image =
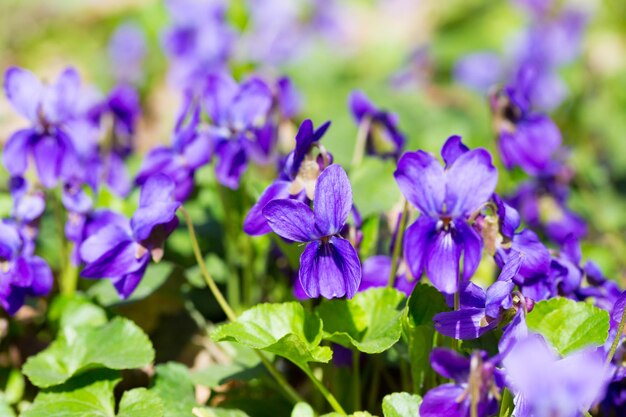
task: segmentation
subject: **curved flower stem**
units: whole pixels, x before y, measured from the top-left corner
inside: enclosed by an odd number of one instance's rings
[[[366,115],[359,124],[358,129],[355,146],[352,162],[351,163],[352,167],[358,166],[361,162],[363,158],[365,152],[365,148],[368,134],[371,126],[372,118]]]
[[[403,243],[404,233],[407,226],[408,220],[409,203],[407,199],[404,202],[403,209],[399,223],[399,228],[395,240],[393,249],[391,269],[387,287],[394,288],[398,266],[401,250]]]
[[[617,330],[616,335],[612,344],[610,350],[606,359],[605,365],[608,366],[611,362],[619,345],[620,339],[623,334],[626,323],[626,308],[624,308],[621,317]]]
[[[185,208],[181,205],[179,209],[185,220],[188,230],[193,249],[194,254],[202,275],[209,288],[227,317],[231,321],[236,321],[237,317],[235,313],[226,300],[208,271],[200,250],[194,227],[191,219]],[[304,401],[303,399],[287,381],[281,373],[276,368],[263,352],[255,349],[254,351],[257,355],[268,371],[285,392],[291,401],[295,403]]]
[[[333,395],[322,383],[313,373],[310,367],[307,366],[307,368],[303,368],[303,370],[319,391],[324,397],[329,404],[330,404],[334,411],[342,415],[348,415]]]
[[[360,370],[360,352],[355,348],[352,353],[352,358],[353,372],[352,376],[353,400],[353,411],[359,411],[361,408],[361,393]]]

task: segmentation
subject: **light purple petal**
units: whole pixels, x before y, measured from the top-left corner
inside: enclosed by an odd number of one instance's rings
[[[268,233],[272,231],[271,227],[268,225],[267,221],[263,215],[263,210],[267,203],[273,200],[280,199],[285,199],[289,198],[289,190],[291,183],[288,181],[281,181],[276,181],[266,188],[257,201],[252,207],[246,216],[243,226],[244,232],[250,235],[260,235]]]
[[[454,69],[454,78],[460,83],[480,93],[486,93],[489,88],[501,82],[504,75],[504,68],[501,57],[497,54],[492,52],[478,52],[464,56],[458,61]]]
[[[500,316],[500,308],[510,308],[512,305],[512,300],[511,293],[515,286],[513,282],[509,280],[505,281],[496,281],[487,289],[486,293],[485,312],[487,316],[495,319]]]
[[[348,241],[342,238],[332,237],[327,243],[316,241],[308,244],[300,259],[299,279],[305,292],[312,298],[323,297],[328,299],[345,296],[350,299],[356,292],[361,280],[361,266],[356,251]]]
[[[246,128],[263,124],[272,105],[272,94],[270,89],[265,82],[257,78],[253,78],[241,84],[239,91],[233,100],[229,109],[229,122],[237,129],[242,130]]]
[[[80,275],[86,278],[110,278],[117,277],[137,271],[143,266],[142,259],[137,257],[138,249],[138,245],[132,241],[126,241],[121,243],[93,262],[88,263]],[[97,237],[97,235],[90,238]]]
[[[177,201],[171,201],[169,202],[156,202],[148,206],[138,208],[131,219],[131,226],[135,237],[140,243],[150,237],[156,227],[163,225],[169,225],[176,217],[176,212],[181,203]],[[172,224],[168,229],[173,229],[178,225],[177,221],[176,224]]]
[[[241,140],[232,139],[223,141],[218,145],[217,150],[219,157],[215,167],[215,172],[219,183],[232,189],[238,189],[240,179],[248,164],[248,156]]]
[[[491,155],[485,149],[476,149],[465,153],[457,158],[446,173],[447,177],[446,196],[445,201],[448,213],[453,217],[458,217],[469,214],[480,208],[480,206],[488,201],[495,190],[498,177],[497,171],[492,162]]]
[[[28,259],[28,264],[32,278],[32,283],[29,289],[29,294],[33,296],[44,296],[49,294],[53,286],[53,277],[52,272],[46,261],[39,257],[35,256]]]
[[[211,75],[207,81],[207,86],[203,98],[203,104],[213,123],[219,126],[225,125],[227,121],[227,113],[229,106],[237,93],[238,85],[231,76],[226,74]]]
[[[122,243],[131,241],[132,239],[127,228],[116,224],[112,224],[97,229],[96,231],[83,242],[80,248],[80,255],[83,261],[87,263],[95,262],[98,259],[102,257],[108,252],[113,250]]]
[[[284,238],[298,242],[307,242],[320,237],[316,231],[315,220],[313,213],[307,205],[299,201],[290,199],[281,199],[268,202],[262,210],[263,215],[267,220],[268,224],[275,233]]]
[[[352,189],[346,173],[340,165],[333,164],[328,167],[322,172],[317,181],[315,192],[314,203],[315,222],[318,229],[323,236],[330,236],[338,233],[345,223],[352,207]]]
[[[392,261],[390,257],[385,255],[376,255],[378,256],[373,256],[365,260],[362,265],[362,279],[359,287],[359,291],[364,291],[370,288],[383,287],[387,285],[391,269],[391,265]]]
[[[356,122],[360,122],[367,115],[372,116],[377,110],[367,97],[363,91],[359,90],[355,90],[350,93],[349,99],[349,106],[352,114]]]
[[[184,147],[183,153],[185,160],[187,166],[192,169],[197,169],[209,162],[213,153],[214,141],[206,134],[199,133],[193,140]]]
[[[456,292],[459,287],[459,265],[462,246],[455,242],[452,233],[443,230],[436,233],[432,239],[425,263],[427,276],[438,290],[444,293],[451,294]]]
[[[5,92],[14,109],[23,116],[32,122],[36,122],[38,118],[38,108],[43,92],[43,87],[40,81],[32,72],[16,67],[11,67],[5,72],[4,85]]]
[[[422,212],[431,217],[437,217],[443,208],[446,185],[446,175],[442,166],[438,160],[432,155],[422,151],[408,152],[401,157],[398,163],[398,167],[394,174],[399,187],[405,197],[410,202]]]
[[[114,286],[121,298],[124,299],[128,298],[136,288],[142,279],[149,264],[149,257],[147,254],[140,259],[141,266],[135,271],[112,280]]]
[[[75,110],[79,96],[80,88],[80,77],[74,68],[66,68],[60,75],[54,84],[47,86],[44,93],[42,101],[42,109],[47,120],[52,123],[59,123],[65,121],[74,115]]]
[[[175,186],[174,182],[168,175],[158,173],[149,177],[143,185],[141,189],[139,204],[139,207],[146,207],[156,203],[171,202],[172,200],[172,196]]]
[[[471,278],[479,266],[482,256],[482,248],[483,244],[480,236],[473,228],[463,221],[457,221],[455,224],[458,234],[457,241],[462,244],[463,256],[463,280],[466,281]]]

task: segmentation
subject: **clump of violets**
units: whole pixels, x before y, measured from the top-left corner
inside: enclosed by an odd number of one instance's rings
[[[30,122],[30,126],[14,133],[5,145],[3,151],[3,164],[12,176],[23,176],[33,161],[40,181],[47,188],[55,186],[61,177],[68,174],[75,166],[76,158],[73,142],[66,130],[66,125],[74,116],[80,88],[80,77],[74,68],[67,68],[58,77],[54,83],[48,84],[42,83],[32,72],[16,67],[11,67],[5,72],[4,83],[4,90],[13,108]]]
[[[346,222],[352,206],[352,191],[347,175],[341,166],[333,164],[326,168],[317,180],[313,202],[313,210],[305,203],[292,199],[275,199],[266,204],[262,211],[269,225],[276,234],[288,240],[307,244],[300,258],[299,281],[305,293],[312,298],[322,297],[327,298],[344,297],[351,298],[356,292],[360,284],[362,272],[358,254],[349,241],[338,235]]]
[[[394,176],[405,198],[422,212],[420,216],[406,231],[404,242],[404,257],[414,277],[421,277],[423,270],[436,288],[445,293],[450,294],[456,293],[464,282],[472,276],[480,262],[483,244],[480,236],[471,225],[471,217],[490,200],[497,182],[497,171],[492,162],[490,154],[484,149],[469,150],[462,142],[460,136],[451,136],[442,147],[442,156],[445,162],[445,167],[432,155],[423,151],[407,152],[400,159]],[[460,276],[460,266],[461,254],[464,260],[462,276]]]
[[[85,263],[85,267],[80,275],[87,278],[109,278],[122,298],[129,297],[142,279],[151,258],[158,263],[163,256],[163,246],[166,239],[178,225],[176,211],[180,205],[174,198],[175,183],[164,174],[158,174],[149,178],[142,187],[138,209],[130,220],[124,218],[101,228],[81,243],[80,256]]]
[[[17,226],[9,221],[5,220],[0,223],[0,306],[11,315],[15,314],[24,304],[27,296],[38,297],[48,295],[53,288],[53,277],[52,272],[46,261],[32,253],[32,247],[21,234]]]

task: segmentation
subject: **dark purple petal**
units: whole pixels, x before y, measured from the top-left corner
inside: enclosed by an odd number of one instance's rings
[[[284,118],[290,119],[296,116],[300,111],[302,103],[301,97],[291,81],[288,77],[280,77],[277,82],[278,91],[277,92],[277,97],[281,113]]]
[[[308,244],[300,259],[299,279],[305,292],[312,298],[322,297],[326,298],[345,297],[350,298],[357,292],[361,279],[361,266],[356,251],[348,241],[342,238],[332,237],[328,242],[316,241]]]
[[[16,67],[10,67],[5,71],[4,86],[6,95],[14,109],[23,116],[32,122],[36,122],[38,118],[38,109],[43,93],[44,88],[38,78],[32,72]]]
[[[359,90],[355,90],[350,93],[349,99],[349,106],[353,116],[357,122],[361,122],[365,116],[373,116],[378,111],[374,105],[370,102],[365,93]]]
[[[548,250],[539,239],[535,233],[525,228],[523,231],[513,237],[512,249],[522,254],[523,259],[519,274],[526,278],[530,279],[544,275],[549,272],[550,264],[550,254]]]
[[[106,184],[118,197],[125,197],[130,193],[132,186],[128,171],[122,158],[116,153],[112,152],[109,156],[108,163],[108,170],[106,178]]]
[[[477,232],[473,228],[463,221],[457,221],[455,224],[458,234],[455,240],[461,244],[462,244],[463,256],[463,280],[466,281],[471,278],[479,266],[482,256],[482,251],[483,243],[481,238]]]
[[[215,169],[217,180],[223,185],[233,189],[237,189],[239,185],[239,181],[248,164],[248,157],[244,147],[240,140],[234,139],[222,141],[216,149],[219,156]]]
[[[491,156],[485,149],[475,149],[459,156],[451,166],[447,169],[447,181],[445,202],[448,213],[453,217],[458,217],[470,214],[479,208],[490,199],[491,195],[494,193],[498,177],[497,169],[493,166]]]
[[[214,142],[207,134],[199,134],[183,148],[183,154],[186,165],[191,169],[197,169],[209,162],[213,153]]]
[[[624,310],[626,306],[626,291],[624,291],[619,297],[616,301],[611,312],[611,327],[616,329],[621,320]]]
[[[288,181],[283,181],[277,180],[265,189],[257,201],[252,207],[246,216],[243,226],[244,232],[250,235],[260,235],[268,233],[272,231],[271,227],[268,225],[267,221],[263,215],[263,210],[267,203],[273,200],[280,199],[285,199],[289,198],[289,190],[291,183]]]
[[[267,219],[267,223],[275,233],[284,238],[298,242],[308,242],[316,239],[320,237],[316,229],[314,215],[311,209],[305,204],[299,201],[290,199],[280,199],[268,202],[262,210],[263,216]]]
[[[156,147],[151,150],[143,159],[142,163],[136,178],[137,184],[142,185],[151,176],[159,172],[168,171],[168,167],[176,156],[174,152],[171,148],[163,147]]]
[[[2,155],[4,166],[11,175],[20,176],[26,172],[28,164],[28,150],[33,140],[37,139],[37,135],[35,131],[30,129],[24,129],[18,131],[12,135],[3,147],[3,155]]]
[[[462,286],[460,292],[460,308],[477,308],[484,309],[486,300],[486,294],[484,289],[470,281],[466,281]],[[447,304],[452,308],[454,304],[454,294],[444,294]]]
[[[34,146],[33,152],[40,182],[47,188],[51,188],[56,185],[61,169],[61,163],[63,150],[60,146],[56,138],[49,136],[45,136],[40,138],[38,142]]]
[[[378,256],[373,256],[365,260],[362,265],[362,279],[359,287],[359,291],[364,291],[370,288],[383,287],[387,285],[391,269],[391,265],[392,261],[390,257],[385,255],[376,255]]]
[[[408,227],[405,233],[403,249],[405,259],[413,277],[419,279],[423,273],[425,262],[431,242],[436,232],[437,220],[432,219],[425,215],[421,215],[412,225]]]
[[[455,241],[451,232],[442,230],[433,235],[425,263],[426,274],[436,288],[443,293],[451,294],[457,292],[459,285],[459,264],[462,250],[462,246]]]
[[[80,275],[86,278],[110,278],[122,276],[139,270],[143,265],[142,258],[138,258],[139,245],[132,241],[126,241],[119,244],[92,262],[88,262]],[[103,231],[89,238],[83,245],[84,246],[91,239],[97,238]],[[84,260],[84,256],[81,249],[81,255]]]
[[[485,310],[478,308],[465,308],[459,310],[440,313],[436,314],[433,319],[435,329],[443,335],[457,339],[468,340],[475,339],[498,326],[499,321],[497,319],[490,322],[486,322]]]
[[[426,393],[420,406],[420,417],[467,417],[469,414],[469,401],[457,401],[464,394],[464,388],[460,386],[452,384],[445,384],[432,389]]]
[[[487,289],[486,294],[485,311],[486,315],[494,319],[498,318],[500,315],[500,309],[502,308],[506,309],[512,307],[512,300],[511,293],[515,286],[513,282],[509,280],[504,280],[500,281],[496,281]]]
[[[320,233],[324,236],[337,235],[345,223],[352,207],[352,189],[345,170],[339,165],[333,164],[328,167],[322,172],[317,181],[315,191],[314,203],[315,223]]]
[[[434,348],[430,356],[430,362],[432,367],[437,373],[446,378],[451,379],[458,383],[467,381],[470,370],[470,360],[452,350],[443,348]]]
[[[77,71],[73,68],[66,68],[59,76],[56,82],[46,88],[42,100],[42,110],[47,121],[56,124],[67,120],[74,115],[80,90],[80,78]]]
[[[227,121],[227,115],[228,109],[237,92],[238,87],[236,81],[229,75],[223,74],[208,76],[206,91],[203,97],[203,104],[213,123],[219,126],[225,125]]]
[[[442,210],[446,191],[446,174],[440,162],[432,155],[422,151],[408,152],[401,157],[398,163],[398,167],[394,174],[397,182],[402,193],[407,199],[410,202],[422,212],[431,217],[437,217]]]
[[[313,122],[309,119],[305,119],[301,124],[295,138],[296,142],[295,148],[293,154],[293,158],[288,173],[291,178],[295,178],[305,157],[309,152],[312,145],[321,139],[330,125],[329,120],[314,131]]]
[[[0,260],[4,261],[13,259],[18,253],[22,244],[22,239],[16,226],[5,222],[0,222]]]
[[[146,253],[139,261],[142,265],[135,271],[124,275],[120,277],[115,277],[112,281],[115,288],[118,293],[122,299],[128,298],[136,288],[140,282],[144,275],[146,270],[149,263],[150,257]]]
[[[443,159],[444,159],[446,167],[450,167],[461,155],[469,151],[469,148],[463,144],[461,136],[455,135],[448,138],[442,148],[441,153]]]
[[[29,269],[32,280],[28,293],[32,296],[44,296],[49,294],[53,286],[53,277],[52,272],[46,261],[39,257],[35,256],[27,259]]]
[[[125,218],[126,225],[110,224],[93,230],[91,235],[83,242],[80,248],[80,255],[83,261],[87,263],[94,262],[106,255],[107,253],[115,250],[120,245],[132,242],[127,221]]]
[[[11,285],[26,288],[32,284],[33,280],[33,276],[29,267],[29,265],[25,257],[21,256],[12,263],[10,268],[11,280]]]
[[[496,205],[497,209],[497,213],[501,226],[501,231],[503,235],[511,239],[516,231],[520,224],[520,219],[519,212],[501,199],[498,195],[494,193],[492,199]]]
[[[135,238],[140,242],[149,239],[155,230],[160,226],[170,224],[176,217],[176,211],[180,206],[180,202],[175,201],[169,202],[157,202],[145,207],[139,207],[131,219],[131,225]],[[173,230],[177,225],[177,221],[176,224],[167,228]]]

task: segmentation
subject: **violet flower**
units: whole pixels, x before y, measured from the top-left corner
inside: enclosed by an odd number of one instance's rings
[[[31,122],[31,127],[17,131],[10,137],[3,150],[3,163],[12,176],[23,176],[27,170],[30,160],[34,161],[40,182],[47,188],[53,187],[61,176],[75,168],[75,153],[72,141],[64,128],[64,124],[72,118],[80,86],[79,74],[72,68],[65,69],[53,84],[45,85],[31,72],[17,67],[11,67],[5,72],[4,89],[11,104],[15,110]]]
[[[276,199],[293,198],[302,200],[307,198],[311,201],[314,197],[315,185],[319,176],[323,170],[331,161],[331,157],[319,143],[329,126],[330,121],[315,129],[311,120],[306,119],[301,124],[296,137],[296,145],[294,150],[287,156],[286,161],[280,176],[266,188],[245,217],[243,228],[248,235],[260,235],[272,232],[262,212],[267,203]],[[320,150],[319,155],[313,152],[315,148]]]
[[[152,176],[159,173],[167,174],[175,183],[174,197],[181,202],[188,198],[194,187],[194,178],[196,170],[209,162],[213,151],[211,139],[206,132],[200,130],[199,126],[200,116],[200,107],[196,105],[191,97],[187,96],[176,126],[171,146],[159,146],[154,148],[145,156],[136,178],[137,184],[142,185]]]
[[[405,138],[398,128],[398,119],[397,115],[377,108],[367,97],[361,90],[355,90],[350,94],[349,101],[349,105],[352,115],[360,129],[366,129],[365,135],[366,135],[365,149],[368,155],[378,155],[384,157],[392,157],[396,159],[401,155],[404,149],[405,142]]]
[[[16,226],[3,220],[0,224],[0,305],[11,315],[15,314],[24,304],[26,296],[38,297],[47,295],[51,291],[53,284],[53,278],[51,270],[45,260],[30,253]]]
[[[338,236],[346,221],[352,207],[352,191],[347,175],[340,165],[331,165],[325,169],[319,177],[315,189],[314,210],[302,202],[291,199],[281,199],[270,201],[262,211],[273,231],[282,237],[297,242],[308,243],[300,259],[299,280],[308,297],[315,298],[321,296],[325,298],[344,297],[351,298],[356,292],[361,280],[361,265],[356,251],[349,241]]]
[[[382,287],[386,287],[388,283],[392,265],[392,258],[386,255],[375,255],[365,260],[362,265],[362,277],[360,285],[358,289],[359,292],[364,291],[370,288]],[[395,288],[408,296],[410,296],[418,281],[417,279],[409,280],[408,274],[399,267],[395,281]]]
[[[421,211],[420,217],[407,229],[404,240],[404,257],[414,277],[420,277],[424,270],[436,288],[445,293],[451,294],[457,292],[461,283],[468,280],[477,268],[481,258],[482,246],[481,238],[468,222],[471,215],[486,203],[494,192],[497,181],[497,171],[492,163],[490,154],[484,149],[469,150],[461,141],[460,136],[451,136],[442,148],[442,156],[445,162],[445,167],[432,155],[423,151],[407,152],[401,157],[394,175],[404,196]],[[459,264],[462,252],[464,259],[463,276],[459,278]]]
[[[103,227],[84,241],[80,247],[80,255],[86,265],[81,275],[87,278],[110,278],[120,296],[125,299],[134,291],[143,276],[151,258],[157,262],[163,257],[163,246],[166,239],[178,225],[178,219],[175,213],[181,203],[174,200],[175,183],[170,178],[163,174],[157,174],[147,179],[141,190],[139,207],[129,222],[125,220],[124,224],[113,224]]]
[[[276,137],[275,127],[269,117],[273,102],[273,95],[271,90],[265,82],[258,78],[251,78],[238,85],[233,78],[225,74],[209,76],[203,99],[203,105],[212,122],[210,127],[209,132],[215,144],[215,151],[217,158],[215,169],[217,179],[223,185],[237,190],[241,176],[247,167],[249,160],[253,159],[261,163],[268,157],[273,150]]]
[[[512,292],[515,286],[513,279],[519,271],[522,264],[523,256],[517,253],[513,253],[509,257],[498,278],[486,291],[471,282],[467,283],[460,294],[460,309],[454,311],[437,313],[433,318],[435,329],[444,335],[458,339],[474,339],[497,327],[501,322],[503,313],[514,306]]]
[[[518,417],[577,417],[581,415],[581,411],[588,410],[592,405],[604,392],[610,377],[608,370],[604,364],[604,356],[600,350],[586,349],[569,355],[561,359],[539,334],[532,334],[517,342],[502,361],[505,368],[507,385],[515,395],[514,402],[516,407],[512,414]]]
[[[449,349],[435,348],[432,352],[430,358],[432,368],[443,377],[451,379],[452,383],[447,383],[432,389],[426,393],[420,406],[420,417],[467,417],[474,415],[481,417],[489,417],[497,413],[500,389],[505,385],[500,371],[496,366],[498,358],[489,358],[485,351],[475,351],[470,358],[466,358]],[[473,406],[476,414],[472,413]]]
[[[112,63],[111,69],[117,82],[123,84],[134,84],[142,80],[142,64],[146,54],[146,43],[145,34],[139,26],[129,22],[127,22],[120,25],[116,28],[109,41],[108,48],[108,55]]]
[[[554,157],[561,145],[561,134],[558,128],[548,116],[532,112],[530,108],[530,103],[526,92],[518,86],[508,86],[490,97],[491,108],[494,115],[494,127],[498,136],[498,146],[504,165],[509,169],[518,166],[531,175],[547,174],[555,169]]]

